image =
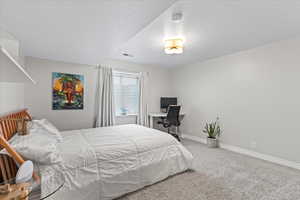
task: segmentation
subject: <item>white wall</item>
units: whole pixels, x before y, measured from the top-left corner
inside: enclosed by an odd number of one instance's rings
[[[0,53],[0,115],[2,115],[6,113],[18,110],[24,108],[24,86],[23,82],[26,78],[25,77],[9,59],[1,52]]]
[[[48,60],[29,57],[26,57],[25,61],[28,72],[34,77],[37,82],[37,85],[27,84],[25,86],[25,107],[29,108],[30,113],[37,118],[47,118],[51,121],[61,130],[66,130],[86,128],[92,128],[94,118],[95,90],[97,73],[95,67],[91,66],[60,62]],[[51,91],[52,85],[52,72],[61,72],[79,74],[83,74],[85,79],[85,83],[84,110],[66,110],[54,111],[51,106],[52,100]],[[170,95],[170,78],[168,70],[152,66],[140,65],[124,62],[107,60],[102,63],[106,65],[118,69],[138,72],[142,71],[146,71],[150,73],[150,77],[149,77],[151,85],[150,90],[150,111],[156,112],[159,111],[160,100],[160,96]],[[131,123],[135,123],[136,119],[133,117],[123,118],[117,118],[117,124]]]
[[[0,115],[3,114],[18,110],[24,108],[24,84],[22,83],[14,83],[4,82],[0,82]]]
[[[172,70],[172,79],[175,92],[183,106],[183,110],[187,113],[182,129],[185,134],[188,134],[200,136],[205,123],[215,119],[218,115],[221,119],[222,127],[224,131],[221,140],[225,143],[267,154],[293,161],[300,162],[300,128],[299,130],[300,113],[300,38],[275,43],[261,47],[206,61],[178,68]]]

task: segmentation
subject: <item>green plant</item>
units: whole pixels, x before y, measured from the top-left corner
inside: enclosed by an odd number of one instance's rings
[[[210,123],[206,123],[205,127],[203,131],[205,133],[209,136],[207,137],[210,138],[215,139],[220,136],[221,132],[220,126],[219,123],[219,118],[216,118],[218,119],[214,122]]]

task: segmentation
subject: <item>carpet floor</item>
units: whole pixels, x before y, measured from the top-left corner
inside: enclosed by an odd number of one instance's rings
[[[193,165],[194,171],[190,171],[171,177],[166,180],[120,198],[117,200],[300,200],[300,171],[278,165],[243,155],[220,149],[208,149],[205,145],[195,142],[186,140],[182,142],[192,153],[195,159]]]

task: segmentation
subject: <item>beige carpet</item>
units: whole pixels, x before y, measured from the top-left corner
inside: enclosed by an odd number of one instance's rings
[[[209,149],[202,145],[194,142],[186,141],[184,143],[193,154],[195,158],[194,167],[196,171],[190,171],[170,178],[166,180],[120,198],[117,200],[300,200],[300,171],[284,167],[260,160],[220,149]]]

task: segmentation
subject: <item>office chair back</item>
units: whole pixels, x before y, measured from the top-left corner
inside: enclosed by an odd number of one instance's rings
[[[180,121],[179,119],[181,106],[175,105],[170,105],[168,109],[167,118],[166,118],[169,124],[175,126],[180,126]]]

